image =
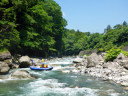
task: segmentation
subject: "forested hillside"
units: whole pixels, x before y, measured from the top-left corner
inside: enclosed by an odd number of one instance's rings
[[[0,3],[0,49],[8,49],[10,50],[12,54],[17,53],[23,54],[36,55],[47,56],[48,54],[52,55],[53,53],[60,54],[62,54],[61,53],[63,49],[63,43],[62,38],[64,34],[64,28],[66,25],[66,21],[62,16],[61,8],[55,1],[51,0],[2,0]]]
[[[122,47],[123,46],[128,45],[128,25],[125,21],[121,24],[117,24],[112,28],[109,24],[106,29],[104,33],[99,33],[83,32],[72,30],[66,29],[65,26],[67,25],[67,21],[63,18],[61,8],[54,0],[1,0],[0,5],[0,50],[9,50],[12,54],[16,54],[16,53],[24,55],[42,56],[46,57],[52,55],[74,55],[78,54],[81,50],[96,49],[98,49],[98,51],[107,51],[111,49],[112,48]]]
[[[127,46],[128,44],[128,25],[126,21],[125,20],[122,24],[118,24],[113,27],[113,29],[110,25],[106,26],[108,27],[106,28],[104,33],[93,33],[93,34],[89,32],[80,32],[78,29],[77,31],[73,30],[68,30],[66,31],[67,35],[65,39],[64,38],[65,44],[65,54],[71,55],[74,54],[74,55],[78,54],[81,50],[98,49],[99,53],[101,51],[108,51],[112,48],[120,48],[124,46]]]

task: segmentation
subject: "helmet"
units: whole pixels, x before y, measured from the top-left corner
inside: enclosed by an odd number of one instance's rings
[[[44,62],[44,59],[42,59],[42,62]]]

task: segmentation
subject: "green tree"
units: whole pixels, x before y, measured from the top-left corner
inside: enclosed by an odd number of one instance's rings
[[[127,27],[128,25],[126,21],[124,21],[122,25],[125,27]]]

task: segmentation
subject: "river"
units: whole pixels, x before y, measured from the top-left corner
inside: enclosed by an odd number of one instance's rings
[[[127,91],[124,91],[122,86],[118,85],[113,82],[104,81],[99,78],[92,77],[86,74],[76,73],[65,73],[61,71],[64,70],[72,70],[73,68],[71,67],[73,58],[69,57],[65,57],[67,58],[62,58],[58,60],[52,60],[47,63],[51,64],[55,64],[58,65],[53,70],[49,71],[33,71],[28,68],[26,68],[22,69],[23,70],[27,70],[34,76],[38,78],[34,80],[16,80],[12,79],[4,80],[0,80],[0,96],[128,96],[128,95]],[[20,70],[21,70],[21,69],[17,69]]]

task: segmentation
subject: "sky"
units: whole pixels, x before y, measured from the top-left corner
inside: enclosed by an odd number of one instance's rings
[[[96,32],[103,33],[105,28],[109,25],[111,25],[111,27],[115,26],[117,24],[122,24],[125,20],[128,24],[128,0],[53,0],[56,1],[59,5],[63,13],[63,17],[67,20],[68,24],[66,27],[66,28],[71,29],[79,30],[83,32],[87,32],[96,33]]]

